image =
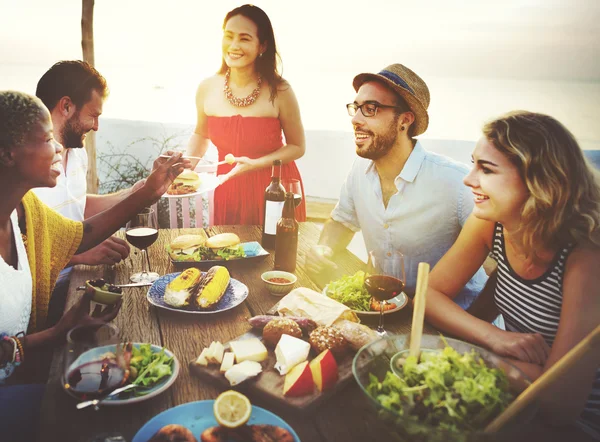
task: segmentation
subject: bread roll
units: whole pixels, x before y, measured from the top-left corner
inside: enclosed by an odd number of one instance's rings
[[[207,237],[206,233],[202,230],[202,234],[191,234],[181,235],[175,238],[170,244],[171,250],[177,250],[186,249],[194,247],[196,248],[202,246],[206,243]]]
[[[223,233],[211,237],[206,240],[205,246],[209,248],[218,248],[229,247],[234,246],[240,243],[240,239],[237,234],[231,233]]]
[[[302,338],[302,331],[299,325],[293,320],[285,318],[274,318],[266,324],[263,330],[263,341],[268,345],[275,347],[279,341],[282,334],[287,334],[297,338]]]
[[[358,350],[363,346],[379,338],[376,332],[367,326],[346,320],[338,320],[333,325],[344,337],[349,344],[354,350]]]
[[[336,356],[341,355],[348,349],[348,343],[339,330],[330,326],[318,326],[310,335],[309,342],[314,350],[319,353],[329,348]]]

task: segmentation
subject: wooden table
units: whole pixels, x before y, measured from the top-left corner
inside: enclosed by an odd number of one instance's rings
[[[249,327],[246,318],[265,313],[279,300],[268,292],[260,278],[261,273],[273,268],[273,257],[263,258],[229,265],[231,276],[249,286],[249,296],[243,304],[231,310],[213,315],[186,315],[155,308],[146,301],[147,287],[126,290],[121,311],[114,322],[121,332],[121,337],[136,342],[147,342],[166,347],[175,353],[182,365],[179,377],[169,390],[158,396],[135,405],[114,407],[102,407],[98,412],[91,409],[75,410],[76,401],[62,390],[60,379],[62,372],[62,349],[56,350],[42,407],[40,441],[89,442],[96,434],[118,432],[130,441],[141,426],[158,413],[178,405],[199,400],[215,399],[221,390],[201,379],[190,374],[187,363],[196,359],[200,352],[214,340],[226,342],[248,331]],[[275,409],[272,405],[251,398],[254,404],[269,409],[279,415],[295,429],[303,442],[391,440],[383,429],[356,383],[352,383],[312,413],[304,416]],[[297,271],[298,285],[320,290],[329,280],[364,268],[364,263],[347,250],[336,257],[339,269],[326,280],[314,281],[307,275],[305,268],[305,255],[310,246],[317,242],[320,231],[314,223],[302,223],[300,229]],[[114,267],[79,267],[73,272],[67,308],[79,297],[75,289],[88,279],[103,277],[116,283],[127,283],[130,273],[141,268],[141,254],[132,252],[131,258]],[[152,269],[160,274],[175,272],[164,247],[174,238],[182,233],[192,233],[195,229],[164,230],[160,231],[159,238],[149,250]],[[244,241],[260,240],[261,230],[256,226],[219,226],[206,229],[209,236],[224,232],[235,232]],[[404,333],[409,332],[412,310],[408,308],[386,316],[386,329],[391,332]],[[426,324],[424,333],[435,332]]]

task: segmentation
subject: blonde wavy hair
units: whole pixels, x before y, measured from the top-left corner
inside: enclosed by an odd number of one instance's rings
[[[485,124],[483,132],[487,139],[516,166],[529,192],[529,196],[522,209],[521,226],[517,236],[529,255],[535,255],[535,250],[541,246],[560,247],[570,243],[579,243],[590,242],[600,247],[600,175],[588,162],[573,135],[557,120],[547,115],[523,111],[513,111]]]

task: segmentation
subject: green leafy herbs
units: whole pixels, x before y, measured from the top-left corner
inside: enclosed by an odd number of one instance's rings
[[[354,310],[361,311],[370,311],[370,303],[371,297],[364,286],[364,282],[366,275],[364,271],[358,271],[353,275],[345,276],[328,284],[326,292],[327,296],[341,303]]]
[[[130,381],[135,384],[147,387],[153,385],[163,378],[172,374],[173,357],[170,357],[165,354],[164,348],[153,354],[151,344],[143,344],[138,347],[132,347],[132,355],[130,363]]]
[[[226,260],[237,259],[246,257],[243,247],[239,245],[232,247],[224,248],[215,250],[202,246],[196,248],[192,254],[180,252],[172,253],[172,249],[167,244],[166,249],[168,253],[172,254],[173,259],[177,261],[188,262],[197,262],[211,260]]]
[[[381,381],[374,375],[370,373],[370,382],[367,388],[369,394],[387,409],[416,422],[454,432],[481,430],[495,417],[504,410],[514,397],[509,391],[508,379],[502,370],[488,367],[473,349],[470,353],[460,354],[448,345],[442,352],[422,352],[420,362],[413,356],[406,359],[399,371],[401,375],[397,375],[390,371],[386,373],[385,378]]]

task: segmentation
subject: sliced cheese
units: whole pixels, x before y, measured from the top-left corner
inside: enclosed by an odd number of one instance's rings
[[[223,356],[222,362],[220,368],[220,372],[224,373],[225,372],[234,365],[234,361],[235,357],[233,353],[231,352],[225,352]]]
[[[255,376],[259,374],[262,370],[261,364],[255,361],[246,360],[233,366],[226,371],[225,374],[226,379],[229,381],[231,386],[239,384],[247,379]]]
[[[268,356],[267,348],[264,345],[257,337],[243,340],[230,342],[229,344],[232,351],[235,355],[236,362],[239,363],[246,361],[253,361],[260,362],[266,360]]]
[[[200,355],[195,362],[195,364],[202,366],[207,366],[208,364],[208,362],[206,358],[206,355],[208,351],[208,348],[204,348],[201,353]]]
[[[275,353],[277,361],[275,365],[275,369],[278,370],[281,375],[285,375],[295,366],[307,360],[310,350],[310,344],[307,342],[295,337],[283,333],[275,349]]]
[[[218,340],[216,343],[215,341],[215,346],[213,356],[214,363],[219,364],[223,363],[222,362],[224,351],[224,347]]]

